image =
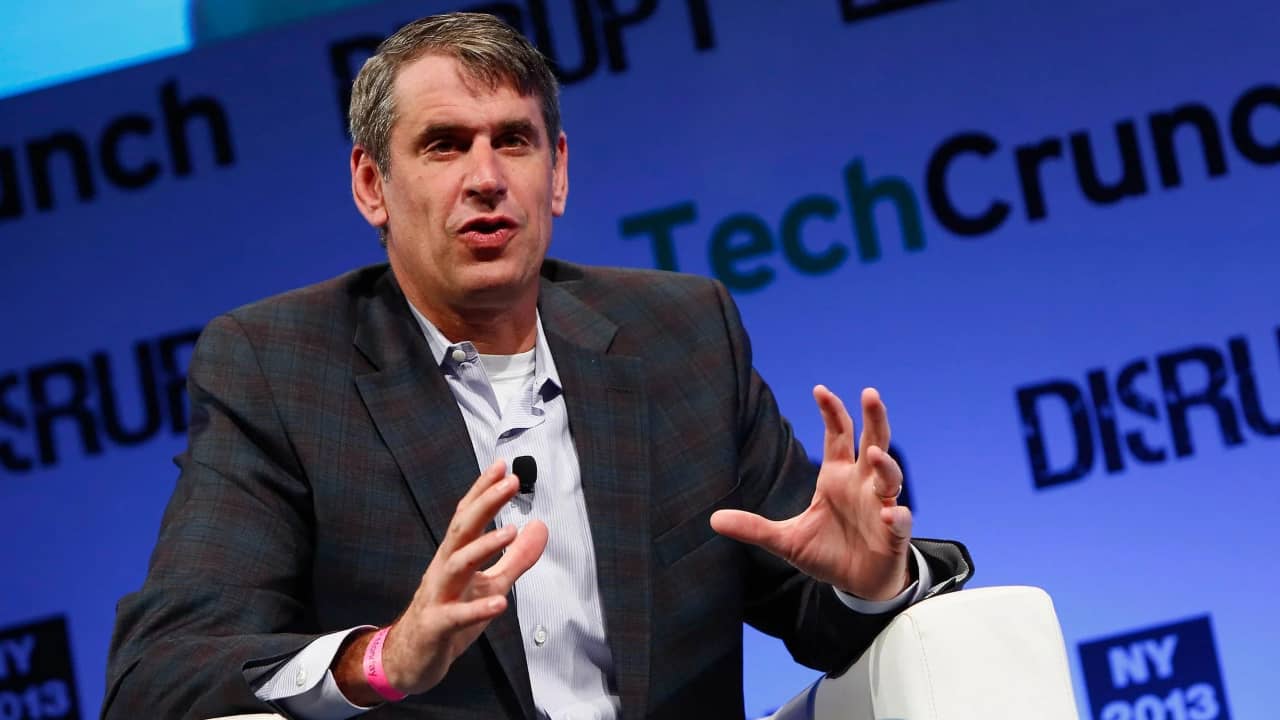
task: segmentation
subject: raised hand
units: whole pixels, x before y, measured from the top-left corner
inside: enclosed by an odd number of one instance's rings
[[[518,478],[507,474],[504,461],[499,460],[484,471],[459,503],[445,535],[409,605],[391,627],[382,650],[385,676],[393,687],[409,695],[424,692],[440,682],[453,662],[472,644],[487,625],[507,608],[507,595],[516,580],[540,558],[547,541],[547,527],[539,520],[530,521],[518,534],[512,525],[485,532],[485,527],[518,490]],[[365,682],[359,664],[369,637],[364,636],[344,650],[334,670],[341,689],[354,702],[371,705],[382,701]],[[505,547],[505,553],[491,568],[480,569]]]
[[[804,573],[866,600],[884,600],[898,595],[909,583],[907,560],[912,523],[911,511],[895,502],[903,484],[902,470],[887,452],[891,434],[884,405],[875,389],[865,389],[861,397],[863,432],[855,452],[855,425],[841,400],[821,384],[813,392],[825,424],[824,455],[813,498],[808,508],[791,519],[773,521],[743,510],[721,510],[713,514],[710,521],[715,531],[735,539],[757,545],[786,560]]]

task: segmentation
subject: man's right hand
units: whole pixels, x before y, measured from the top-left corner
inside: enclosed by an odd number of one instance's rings
[[[440,683],[451,665],[493,620],[507,609],[507,596],[515,581],[539,559],[547,543],[547,527],[539,520],[530,521],[518,534],[512,525],[484,532],[503,504],[511,500],[519,489],[518,478],[507,474],[505,463],[500,459],[484,471],[459,503],[445,535],[408,607],[392,625],[383,648],[383,667],[389,683],[406,694],[422,693]],[[384,701],[366,682],[361,662],[372,633],[368,632],[355,636],[340,652],[332,667],[339,687],[349,700],[360,705],[373,705]],[[480,569],[505,547],[505,553],[491,568]]]

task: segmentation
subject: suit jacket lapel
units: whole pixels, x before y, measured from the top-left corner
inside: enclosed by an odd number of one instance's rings
[[[557,284],[544,281],[540,301],[544,328],[563,386],[571,431],[580,463],[582,485],[591,528],[601,600],[624,718],[641,718],[645,715],[650,671],[650,518],[648,426],[640,359],[607,353],[618,327]]]
[[[444,536],[459,499],[466,493],[480,472],[461,411],[436,364],[426,340],[390,271],[378,283],[376,295],[364,301],[354,343],[376,369],[356,378],[357,389],[382,437],[404,476],[420,514],[437,546]],[[514,604],[487,627],[484,636],[507,677],[527,719],[536,716]]]

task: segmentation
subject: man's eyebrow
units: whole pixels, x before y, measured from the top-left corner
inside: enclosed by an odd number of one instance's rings
[[[464,125],[453,123],[432,123],[423,128],[417,135],[419,141],[440,137],[456,136],[470,131]]]
[[[473,133],[474,129],[463,123],[430,123],[417,135],[418,141],[422,142],[441,137],[454,137]],[[529,136],[533,142],[537,142],[537,129],[532,121],[525,119],[513,119],[499,122],[495,129],[494,135],[520,134]]]
[[[539,139],[537,136],[537,130],[533,122],[526,119],[515,119],[502,122],[497,126],[497,135],[519,134],[528,136],[531,142],[537,143]]]

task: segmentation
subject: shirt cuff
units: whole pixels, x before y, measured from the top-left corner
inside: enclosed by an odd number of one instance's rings
[[[836,595],[847,608],[862,614],[881,614],[897,611],[917,602],[927,595],[932,586],[932,579],[928,564],[924,557],[914,545],[909,545],[912,552],[910,561],[914,563],[918,571],[917,580],[893,598],[881,601],[866,600],[832,587]]]
[[[343,720],[371,709],[351,703],[340,690],[330,668],[342,644],[351,633],[363,629],[377,629],[372,626],[359,626],[322,636],[313,641],[282,665],[255,689],[254,694],[259,699],[277,706],[291,717],[301,720]]]

